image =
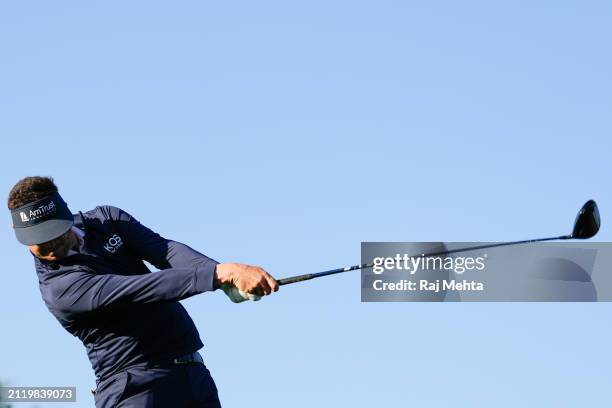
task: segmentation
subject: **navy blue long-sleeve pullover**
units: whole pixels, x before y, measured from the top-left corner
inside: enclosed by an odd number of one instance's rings
[[[203,345],[196,327],[185,309],[178,301],[200,293],[213,290],[214,273],[217,262],[181,243],[166,239],[141,224],[128,213],[112,206],[100,206],[88,212],[75,214],[75,226],[84,231],[84,250],[51,263],[34,258],[42,298],[50,311],[67,331],[81,340],[85,346],[93,369],[99,380],[127,367],[167,360],[200,349]],[[142,261],[146,261],[161,270],[153,274]]]

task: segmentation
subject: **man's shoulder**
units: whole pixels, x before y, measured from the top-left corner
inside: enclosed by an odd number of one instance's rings
[[[49,294],[57,294],[57,292],[63,290],[70,284],[84,275],[90,275],[95,272],[90,267],[83,265],[62,265],[55,263],[46,263],[37,261],[35,266],[38,276],[40,289],[44,299],[48,304],[55,297],[53,296],[49,297]]]
[[[73,302],[72,295],[74,291],[87,286],[87,282],[96,274],[91,268],[81,265],[74,265],[76,266],[62,267],[56,270],[47,270],[39,281],[39,287],[43,301],[56,317],[61,318],[65,318]]]
[[[99,205],[92,209],[87,211],[81,211],[78,215],[82,214],[86,219],[111,220],[118,220],[123,211],[121,208],[111,205],[105,204],[107,205]],[[77,216],[77,214],[74,215]]]

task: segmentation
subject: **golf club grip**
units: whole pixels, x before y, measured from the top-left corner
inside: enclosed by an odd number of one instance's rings
[[[313,274],[303,274],[305,275],[301,275],[277,280],[277,281],[279,285],[283,285],[295,283],[311,279],[313,278]]]

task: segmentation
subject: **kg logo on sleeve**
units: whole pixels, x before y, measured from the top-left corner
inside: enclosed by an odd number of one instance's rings
[[[104,249],[110,253],[115,253],[123,244],[121,237],[116,234],[114,234],[107,242],[104,247]]]

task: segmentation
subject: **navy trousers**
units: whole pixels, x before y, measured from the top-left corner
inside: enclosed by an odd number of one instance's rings
[[[94,394],[96,408],[155,408],[159,407],[194,408],[221,408],[215,383],[205,365],[197,363],[152,367],[135,367],[119,372],[98,383]]]

